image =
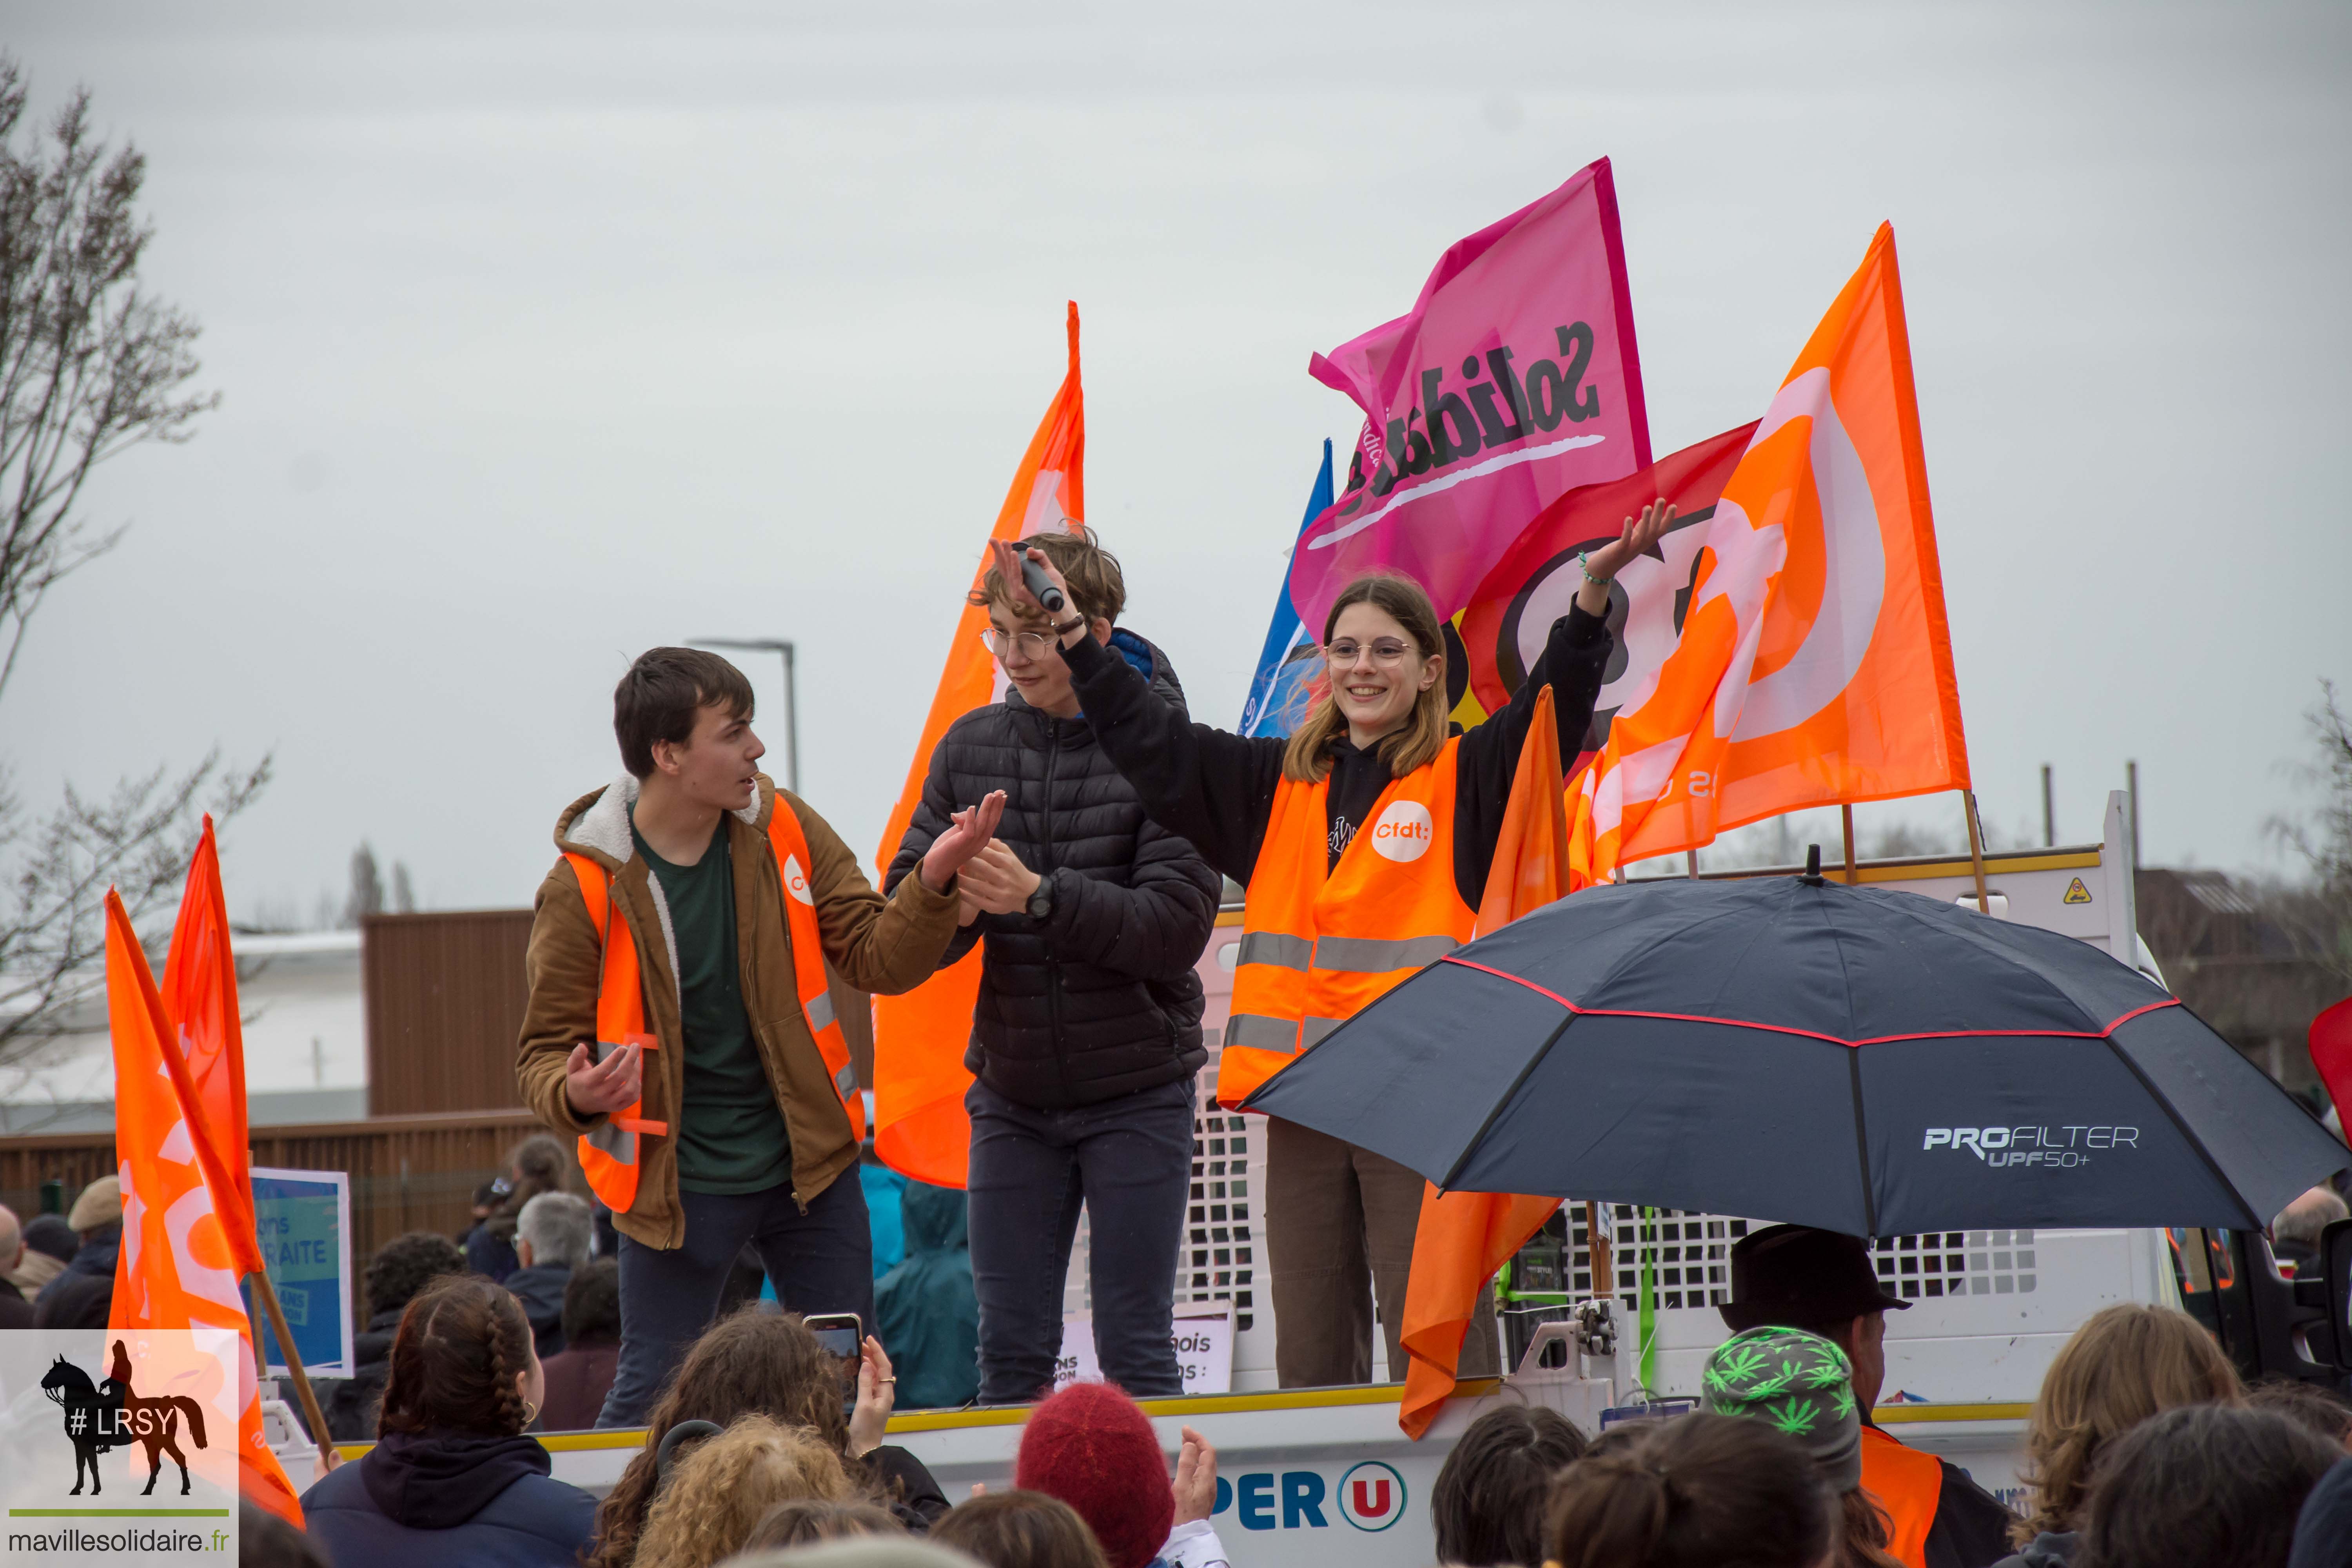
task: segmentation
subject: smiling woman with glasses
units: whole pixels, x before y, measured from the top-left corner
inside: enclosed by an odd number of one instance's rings
[[[1608,584],[1622,565],[1656,545],[1674,512],[1660,500],[1584,559],[1585,584],[1507,707],[1465,734],[1450,735],[1441,620],[1420,585],[1397,574],[1360,577],[1341,592],[1323,628],[1324,689],[1291,737],[1245,738],[1197,724],[1076,624],[1056,628],[1072,700],[1157,825],[1189,840],[1213,867],[1248,889],[1231,1007],[1216,1071],[1218,1101],[1228,1108],[1377,996],[1469,938],[1490,869],[1513,776],[1540,689],[1555,689],[1562,767],[1572,764],[1589,726],[1609,655]],[[1398,1341],[1423,1182],[1405,1166],[1297,1124],[1268,1119],[1268,1192],[1255,1194],[1269,1230],[1278,1378],[1285,1388],[1360,1383],[1370,1378],[1373,1296],[1377,1293],[1391,1377],[1405,1365]],[[1461,1356],[1461,1376],[1495,1373],[1499,1360],[1489,1300]],[[1044,613],[1022,584],[1019,546],[999,542],[994,570],[1032,618]],[[1060,582],[1044,552],[1029,552],[1052,581]]]

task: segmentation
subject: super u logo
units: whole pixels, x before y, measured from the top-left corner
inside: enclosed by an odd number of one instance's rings
[[[1370,831],[1372,847],[1383,857],[1396,862],[1412,862],[1427,853],[1433,842],[1433,819],[1428,808],[1419,802],[1401,799],[1391,804],[1377,819]]]
[[[1338,1501],[1342,1517],[1351,1525],[1367,1531],[1382,1531],[1396,1523],[1404,1512],[1405,1489],[1401,1475],[1390,1466],[1379,1461],[1362,1461],[1344,1473],[1338,1485]]]

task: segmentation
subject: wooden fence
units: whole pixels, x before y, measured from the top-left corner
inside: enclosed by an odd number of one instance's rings
[[[500,1171],[510,1148],[542,1127],[525,1111],[471,1111],[256,1129],[250,1137],[251,1163],[257,1166],[348,1172],[352,1181],[353,1272],[363,1273],[365,1261],[381,1244],[410,1230],[431,1230],[457,1238],[471,1226],[471,1195],[478,1185]],[[113,1133],[110,1131],[0,1138],[0,1200],[25,1219],[40,1212],[42,1184],[58,1180],[67,1206],[86,1184],[116,1169]],[[586,1190],[575,1168],[570,1184],[574,1191]]]

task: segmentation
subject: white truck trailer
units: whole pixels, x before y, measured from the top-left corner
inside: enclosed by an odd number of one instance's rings
[[[1265,1189],[1262,1123],[1213,1107],[1213,1061],[1204,1073],[1192,1211],[1178,1275],[1178,1303],[1223,1303],[1234,1314],[1231,1391],[1145,1404],[1172,1462],[1182,1426],[1198,1428],[1220,1451],[1217,1529],[1238,1568],[1347,1562],[1360,1568],[1418,1568],[1435,1560],[1428,1498],[1444,1457],[1473,1419],[1499,1402],[1549,1405],[1592,1432],[1643,1394],[1637,1309],[1646,1273],[1654,1304],[1650,1395],[1695,1398],[1704,1358],[1727,1333],[1716,1309],[1729,1296],[1728,1249],[1770,1217],[1614,1208],[1596,1216],[1612,1247],[1611,1278],[1596,1288],[1585,1205],[1565,1205],[1559,1247],[1540,1262],[1556,1290],[1532,1290],[1523,1266],[1504,1312],[1517,1366],[1507,1377],[1465,1384],[1421,1441],[1408,1441],[1398,1428],[1399,1385],[1277,1390],[1261,1196]],[[2331,1309],[2325,1281],[2282,1281],[2261,1238],[2225,1232],[1990,1229],[1875,1239],[1879,1275],[1916,1307],[1888,1319],[1886,1382],[1874,1419],[1906,1443],[1945,1456],[2014,1503],[2025,1420],[2051,1357],[2087,1315],[2114,1302],[2185,1303],[2204,1317],[2246,1371],[2340,1380],[2341,1288]],[[1985,866],[1992,913],[2074,935],[2155,973],[2137,937],[2123,798],[2111,795],[2101,843],[1987,856]],[[954,1499],[976,1484],[1008,1487],[1025,1408],[904,1412],[891,1420],[891,1438],[921,1457]],[[601,1493],[644,1443],[640,1431],[547,1435],[558,1477]],[[1974,904],[1974,870],[1965,857],[1863,863],[1856,880]],[[1240,910],[1226,910],[1201,963],[1214,1040],[1230,995]],[[1606,1343],[1576,1331],[1579,1304],[1607,1302],[1614,1331]],[[1073,1258],[1070,1306],[1084,1309],[1084,1256]]]

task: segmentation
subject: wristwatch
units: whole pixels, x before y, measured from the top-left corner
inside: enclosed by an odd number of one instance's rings
[[[1051,874],[1041,877],[1038,887],[1029,897],[1026,903],[1026,912],[1034,919],[1044,920],[1050,914],[1053,903],[1053,885]]]

